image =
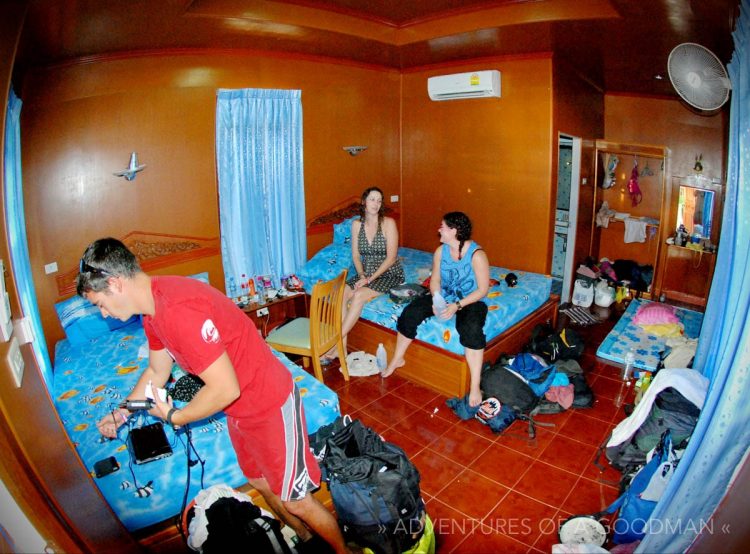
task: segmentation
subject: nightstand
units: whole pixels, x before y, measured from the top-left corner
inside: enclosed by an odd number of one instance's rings
[[[292,319],[299,317],[308,317],[308,296],[303,292],[281,297],[278,296],[272,300],[268,301],[264,304],[250,303],[242,309],[246,314],[255,324],[264,338],[275,328]],[[267,315],[259,315],[259,311],[265,309],[269,310]]]

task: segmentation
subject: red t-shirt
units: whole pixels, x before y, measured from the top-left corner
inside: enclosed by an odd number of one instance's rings
[[[155,316],[143,316],[143,323],[150,349],[156,351],[165,349],[185,371],[199,375],[226,351],[233,365],[241,391],[240,398],[224,409],[225,414],[238,418],[264,419],[264,414],[281,406],[293,388],[292,374],[275,356],[260,335],[251,319],[218,290],[192,278],[173,276],[151,277],[151,285],[155,306]]]

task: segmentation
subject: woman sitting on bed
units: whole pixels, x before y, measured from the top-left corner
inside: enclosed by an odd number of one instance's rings
[[[362,192],[360,208],[360,218],[353,221],[351,234],[352,256],[356,274],[348,279],[344,294],[342,332],[345,346],[347,333],[353,328],[360,316],[364,305],[373,298],[404,282],[405,278],[402,266],[398,258],[398,230],[395,222],[392,218],[384,216],[382,191],[376,187],[371,187]],[[335,349],[326,354],[324,360],[329,360],[337,356]]]
[[[489,289],[489,263],[485,252],[471,238],[472,225],[470,219],[463,212],[450,212],[444,216],[438,231],[442,245],[434,252],[430,290],[433,296],[439,292],[448,304],[441,312],[434,307],[432,297],[428,295],[418,297],[404,309],[397,322],[398,335],[394,355],[382,377],[386,377],[405,364],[404,355],[417,333],[417,328],[424,320],[433,315],[446,320],[456,314],[456,328],[465,351],[465,355],[470,372],[469,405],[474,406],[481,404],[480,376],[486,339],[483,329],[489,308],[483,301]]]

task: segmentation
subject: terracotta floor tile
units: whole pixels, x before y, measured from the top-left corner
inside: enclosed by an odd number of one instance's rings
[[[432,404],[445,406],[437,401],[443,397],[437,392],[412,382],[406,381],[403,385],[393,390],[393,394],[398,396],[419,407],[431,406]]]
[[[430,445],[453,426],[454,422],[443,418],[438,415],[429,413],[423,410],[417,409],[410,417],[403,419],[393,426],[393,428],[403,433],[424,446]]]
[[[509,487],[513,487],[522,477],[533,462],[533,458],[527,456],[497,443],[495,443],[480,457],[471,464],[469,468],[497,482]]]
[[[360,410],[368,413],[373,417],[388,424],[389,426],[393,426],[401,420],[412,415],[418,408],[401,398],[392,393],[389,393],[384,396],[369,404]]]
[[[529,546],[495,530],[485,525],[482,525],[475,528],[471,534],[467,536],[459,546],[452,551],[452,554],[478,554],[501,553],[506,554],[521,553],[525,553],[529,550]]]
[[[619,487],[619,483],[622,476],[621,472],[612,467],[607,460],[603,451],[600,456],[597,452],[590,457],[589,461],[584,468],[581,474],[584,477],[594,481],[601,482],[610,486]],[[597,459],[600,466],[605,468],[603,471],[593,462]]]
[[[612,399],[606,398],[600,398],[594,395],[594,403],[590,408],[573,410],[590,417],[596,418],[606,422],[611,422],[617,412],[618,412],[619,408],[615,406]]]
[[[596,397],[601,398],[614,399],[617,395],[623,382],[619,379],[615,379],[599,375],[593,381],[590,385]]]
[[[341,412],[350,415],[352,419],[359,419],[362,423],[376,431],[376,432],[381,434],[389,428],[389,424],[374,417],[367,408],[359,409],[344,411]]]
[[[515,491],[510,491],[493,511],[482,523],[501,533],[509,536],[530,546],[534,544],[540,535],[546,532],[555,525],[556,521],[557,508],[552,507]]]
[[[590,417],[582,412],[574,411],[563,426],[558,431],[558,435],[562,435],[593,446],[599,446],[608,434],[611,428],[609,422]]]
[[[361,408],[380,398],[387,393],[383,391],[374,383],[363,382],[353,380],[343,386],[337,391],[340,401],[352,406],[357,409]]]
[[[578,475],[583,471],[586,465],[591,459],[598,447],[592,445],[588,445],[561,435],[556,435],[545,449],[539,456],[538,459],[556,467],[563,469]]]
[[[517,420],[497,438],[496,442],[511,449],[536,458],[546,447],[555,435],[557,433],[544,427],[536,427],[536,437],[532,439],[528,434],[528,423],[526,422]]]
[[[411,460],[419,470],[421,478],[420,486],[422,490],[431,495],[435,496],[461,473],[464,467],[446,458],[427,448],[420,452]]]
[[[497,504],[507,493],[509,489],[471,470],[465,470],[460,475],[437,494],[437,499],[469,516],[480,520],[487,516]]]
[[[521,479],[513,488],[516,491],[552,506],[559,507],[567,497],[578,479],[579,476],[537,460],[530,466]]]
[[[411,461],[424,447],[424,446],[410,438],[410,437],[392,428],[390,428],[380,433],[385,440],[397,445],[405,451]]]
[[[476,434],[469,432],[460,425],[454,425],[434,442],[430,446],[430,448],[450,459],[466,467],[484,453],[489,447],[493,445],[493,442]]]
[[[446,553],[450,552],[468,536],[472,533],[475,528],[481,525],[479,521],[468,517],[442,502],[437,499],[432,499],[427,504],[426,509],[433,524],[436,541],[436,553]]]
[[[561,508],[566,512],[576,515],[591,514],[601,511],[612,503],[619,495],[616,488],[592,481],[585,478],[580,478],[566,500],[561,504]]]

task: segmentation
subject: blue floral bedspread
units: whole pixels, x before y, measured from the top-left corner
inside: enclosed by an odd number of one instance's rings
[[[113,455],[121,468],[108,476],[93,479],[105,498],[127,529],[134,531],[177,515],[180,511],[188,478],[187,441],[185,428],[176,433],[166,424],[165,431],[173,451],[172,456],[139,465],[132,463],[127,441],[128,427],[122,426],[117,440],[105,440],[96,429],[96,422],[119,404],[131,390],[148,361],[147,343],[142,325],[138,322],[93,340],[87,345],[75,346],[64,340],[56,344],[55,359],[54,399],[61,419],[86,468],[94,475],[94,463]],[[247,482],[240,469],[227,432],[225,415],[221,414],[190,425],[194,449],[190,458],[204,461],[190,468],[190,487],[187,497],[189,502],[203,488],[222,483],[235,488]],[[320,426],[330,423],[339,415],[338,397],[335,393],[280,353],[275,354],[290,369],[300,391],[305,409],[308,432],[313,434]],[[132,428],[160,420],[143,412],[130,418]],[[176,365],[172,375],[176,378],[185,373]]]
[[[494,280],[485,301],[489,309],[484,331],[488,341],[505,331],[533,312],[549,299],[552,280],[550,276],[492,266],[490,270],[490,278]],[[350,244],[333,243],[320,250],[297,274],[302,281],[306,291],[310,293],[315,283],[332,279],[344,269],[353,272]],[[420,325],[417,335],[418,339],[460,355],[464,352],[456,330],[455,317],[448,321],[442,321],[437,318],[430,318]],[[390,329],[396,330],[396,321],[406,305],[393,302],[388,295],[384,293],[368,303],[363,310],[362,317]],[[399,253],[407,283],[421,283],[431,271],[433,254],[401,246]],[[517,286],[510,288],[505,281],[505,276],[512,271],[518,278]]]
[[[635,354],[635,369],[655,370],[660,359],[660,354],[665,350],[666,338],[650,334],[639,325],[632,321],[640,306],[650,303],[646,300],[633,299],[628,307],[597,350],[596,355],[602,358],[619,363],[624,364],[627,352],[632,349]],[[703,314],[692,310],[681,308],[676,308],[675,313],[684,327],[684,335],[688,338],[698,338],[702,324]]]

